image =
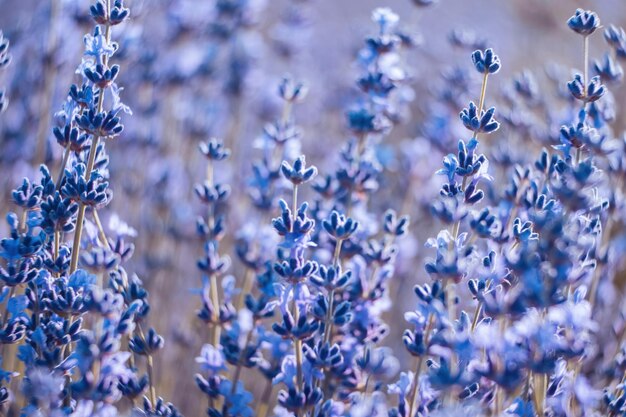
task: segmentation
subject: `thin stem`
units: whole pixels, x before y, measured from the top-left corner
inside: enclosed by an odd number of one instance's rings
[[[71,142],[70,144],[69,140],[68,143],[64,151],[63,157],[57,178],[55,189],[58,191],[61,185],[65,172],[65,168],[69,159]]]
[[[506,233],[511,223],[517,215],[517,213],[519,209],[519,202],[517,198],[516,200],[516,204],[512,209],[502,230],[502,234]]]
[[[328,297],[328,308],[325,319],[325,323],[324,332],[322,338],[323,342],[326,343],[332,342],[333,325],[332,316],[334,305],[335,290],[334,289],[329,292]],[[343,240],[337,240],[335,246],[332,263],[336,268],[339,264],[339,261],[341,250]],[[330,375],[326,375],[323,384],[322,391],[325,395],[328,387]],[[316,380],[316,387],[319,387],[320,380]],[[369,382],[369,376],[367,381]]]
[[[253,287],[254,281],[254,276],[255,272],[252,268],[247,268],[245,274],[242,289],[238,297],[236,304],[236,310],[239,311],[243,306],[245,298],[245,295],[251,293]]]
[[[297,218],[297,206],[298,190],[298,186],[294,185],[293,189],[292,206],[292,217],[293,219],[291,227],[291,228],[293,232],[293,227]]]
[[[294,350],[296,361],[296,365],[297,369],[296,381],[299,391],[302,390],[303,378],[303,372],[302,368],[303,361],[302,342],[299,338],[294,338]],[[295,301],[296,300],[292,300],[293,316],[296,324],[299,320],[299,310]]]
[[[502,387],[496,385],[495,392],[495,416],[498,417],[501,415],[505,398],[505,392]],[[503,316],[500,320],[500,336],[503,340],[505,338],[505,334],[508,322],[507,317]],[[544,394],[547,390],[547,386],[545,391],[544,389]]]
[[[487,82],[489,73],[485,72],[482,83],[480,99],[479,100],[478,117],[480,117],[484,106],[484,103],[486,94]],[[476,131],[475,133],[475,137],[477,135]]]
[[[147,369],[149,384],[149,393],[151,404],[154,406],[156,403],[156,392],[154,374],[154,367],[152,355],[148,353],[147,358]],[[141,325],[138,324],[137,328],[141,337],[144,341],[146,340]]]
[[[453,225],[452,232],[453,241],[451,241],[449,245],[449,248],[451,251],[453,247],[459,234],[460,230],[461,219],[460,219]],[[463,193],[465,190],[467,182],[468,177],[464,176],[461,185],[461,192]]]
[[[156,404],[156,392],[154,380],[154,368],[152,355],[148,355],[147,358],[147,368],[150,388],[149,391],[152,405]]]
[[[334,297],[335,293],[334,289],[329,293],[328,304],[328,309],[326,319],[326,324],[323,341],[327,342],[331,341],[332,337],[333,324],[332,320],[332,316],[334,305]],[[336,268],[339,263],[340,254],[343,240],[337,240],[334,251],[333,260],[333,264]]]
[[[415,406],[416,406],[417,395],[419,384],[419,377],[421,373],[424,361],[424,355],[420,356],[417,363],[412,387],[411,392],[409,399],[409,412],[408,416],[411,417],[414,415]],[[430,313],[424,336],[424,345],[428,348],[429,341],[431,332],[434,324],[434,316]]]
[[[269,402],[273,389],[273,385],[271,380],[267,380],[260,402],[256,409],[255,415],[258,417],[266,417],[269,409]]]
[[[547,394],[548,382],[548,375],[544,373],[539,374],[535,373],[533,376],[533,400],[535,408],[540,416],[544,415],[545,406],[545,402]],[[545,308],[541,314],[545,317],[546,313]]]
[[[286,126],[291,116],[292,103],[288,100],[286,100],[283,107],[282,112],[281,118],[281,122],[283,126]]]
[[[213,324],[213,333],[212,340],[213,346],[217,348],[219,346],[221,333],[220,317],[219,312],[220,308],[219,299],[219,295],[217,287],[217,277],[215,273],[210,274],[210,295],[211,301],[213,305],[212,320]]]
[[[471,328],[471,332],[473,333],[477,325],[482,311],[483,303],[482,301],[479,301],[475,310],[474,314]],[[486,282],[485,288],[486,290],[490,287],[492,280],[488,279]]]
[[[359,163],[362,155],[365,149],[366,140],[367,138],[367,134],[363,134],[359,135],[358,139],[357,148],[357,163]]]
[[[24,209],[21,217],[19,228],[21,232],[26,233],[27,229],[28,211],[30,210]]]
[[[53,253],[54,261],[55,263],[59,255],[60,247],[60,232],[59,230],[55,230],[54,235],[54,244]]]
[[[455,319],[456,313],[454,304],[455,292],[453,286],[447,281],[444,288],[448,303],[448,312],[450,320]],[[483,77],[478,108],[478,115],[480,118],[484,105],[489,72],[485,72]],[[453,241],[450,242],[449,249],[451,252],[459,235],[461,222],[460,219],[453,225],[452,232]],[[467,183],[468,177],[464,175],[461,185],[461,192],[464,193]],[[473,138],[476,139],[478,135],[478,131],[474,131]]]
[[[499,417],[501,415],[503,400],[503,392],[502,388],[497,385],[496,384],[495,391],[495,408],[494,415],[495,417]]]
[[[597,300],[597,294],[600,281],[602,274],[600,265],[597,265],[592,276],[592,280],[589,291],[589,301],[591,308],[592,314]],[[606,226],[602,232],[602,247],[606,247],[608,240],[610,239],[614,223],[613,217],[609,216]],[[623,184],[619,181],[617,189],[621,189]]]
[[[299,339],[295,339],[295,346],[294,346],[297,365],[297,377],[298,389],[302,389],[303,377],[302,365],[303,361],[302,354],[302,341]],[[293,218],[291,228],[292,232],[297,216],[297,196],[298,186],[294,185],[293,189],[292,214]],[[299,310],[296,302],[295,301],[295,286],[294,289],[293,314],[295,322],[297,323],[299,319]]]
[[[358,171],[362,155],[364,151],[367,138],[367,134],[363,133],[358,135],[357,147],[357,151],[355,161],[356,168]],[[346,216],[350,216],[352,211],[353,203],[353,194],[354,190],[352,186],[351,186],[348,192],[347,199]]]
[[[324,334],[324,342],[330,342],[332,337],[333,324],[332,320],[332,316],[335,292],[334,289],[329,293],[328,305],[328,309],[326,319],[326,326]]]
[[[339,262],[341,250],[343,240],[339,239],[341,240],[337,240],[336,243],[333,256],[333,264],[336,268],[339,264]]]
[[[110,245],[106,237],[106,235],[98,214],[97,210],[93,209],[93,215],[94,221],[98,229],[99,237],[101,241],[102,245],[108,249],[110,249]]]
[[[617,386],[622,386],[626,381],[626,371],[624,371],[623,375],[620,381]],[[616,386],[615,395],[615,397],[620,397],[623,393],[623,388],[619,388],[619,390]]]
[[[76,271],[77,267],[80,249],[80,244],[82,233],[86,207],[83,202],[79,202],[79,209],[73,243],[70,267],[70,274]],[[92,139],[92,143],[89,150],[89,155],[87,169],[85,174],[85,178],[88,182],[89,180],[95,164],[95,160],[100,139],[100,136],[94,135]],[[99,89],[97,114],[101,113],[103,109],[104,95],[104,89]],[[106,43],[110,44],[110,34],[111,26],[107,23],[105,26],[105,35]],[[106,0],[106,6],[107,16],[109,15],[110,7],[110,0]],[[106,67],[108,59],[107,55],[103,55],[102,59],[104,65]]]
[[[455,297],[455,291],[453,285],[447,280],[444,285],[444,292],[446,295],[446,297],[449,319],[454,320],[456,316],[454,301]],[[461,220],[460,219],[453,225],[452,232],[452,241],[450,241],[448,249],[450,253],[454,248],[455,243],[459,235],[460,230]],[[466,186],[467,177],[463,177],[461,188],[462,193]]]
[[[77,218],[76,228],[73,241],[71,262],[70,265],[70,274],[76,271],[78,263],[84,218],[86,209],[85,204],[81,201],[79,204],[79,210]],[[95,161],[96,150],[99,142],[99,137],[94,135],[92,146],[90,151],[87,169],[85,176],[86,180],[88,181],[91,175]],[[102,101],[100,98],[100,104]]]
[[[538,414],[542,416],[544,413],[546,397],[546,393],[548,390],[548,376],[545,374],[533,374],[533,401]]]
[[[456,288],[456,284],[451,282],[447,282],[445,286],[445,295],[448,312],[449,318],[452,321],[456,319]]]
[[[583,96],[586,101],[587,95],[588,72],[589,52],[589,36],[587,35],[583,37],[583,92]]]
[[[210,297],[213,305],[212,320],[213,325],[212,334],[212,343],[215,347],[219,346],[221,334],[220,313],[219,295],[218,288],[217,277],[215,273],[211,273],[209,278],[210,280]],[[212,162],[210,159],[207,164],[206,173],[206,181],[212,188],[214,180],[214,167]],[[213,239],[212,231],[215,223],[214,216],[214,210],[212,205],[210,202],[208,206],[207,221],[208,225],[211,230],[211,239]]]
[[[213,185],[214,177],[214,169],[213,165],[212,160],[209,159],[207,163],[206,174],[206,180],[211,186]]]
[[[294,341],[294,347],[296,359],[297,367],[297,378],[298,390],[302,389],[303,376],[302,365],[303,361],[302,344],[301,340],[296,338]],[[297,211],[298,186],[294,185],[293,189],[292,206],[292,217],[291,232],[293,229],[297,216]],[[299,320],[299,310],[297,304],[295,300],[295,293],[296,289],[294,286],[294,298],[292,301],[293,317],[296,324]]]
[[[369,385],[371,378],[371,374],[368,374],[367,376],[363,390],[363,393],[367,395],[369,387]]]
[[[471,333],[473,333],[478,323],[481,312],[483,303],[479,301],[476,307],[473,318],[471,328]]]
[[[298,390],[302,390],[303,378],[303,373],[302,366],[303,362],[302,341],[296,338],[294,342],[295,355],[296,359],[297,369],[297,378]],[[299,317],[299,311],[297,306],[294,301],[294,319],[297,324]]]
[[[246,350],[251,340],[252,334],[252,329],[247,332],[246,338],[244,344],[244,348],[240,354],[232,379],[231,396],[235,395],[237,384],[240,378],[243,362],[242,357],[246,352]],[[226,407],[226,404],[223,406]]]

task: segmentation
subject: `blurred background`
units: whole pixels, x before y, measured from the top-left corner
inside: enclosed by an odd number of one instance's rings
[[[206,339],[194,314],[200,303],[193,290],[200,287],[201,277],[194,264],[203,247],[195,232],[195,221],[202,208],[193,193],[193,186],[204,178],[205,160],[197,150],[199,142],[214,136],[223,137],[233,152],[233,160],[216,171],[219,180],[230,183],[234,193],[227,213],[229,234],[223,251],[233,258],[232,274],[240,281],[243,268],[235,255],[234,242],[252,226],[246,190],[265,125],[281,116],[276,87],[286,73],[306,83],[310,90],[307,99],[295,108],[294,118],[302,130],[302,149],[292,149],[294,155],[304,152],[309,163],[317,165],[322,174],[329,173],[341,146],[348,139],[344,113],[356,94],[355,81],[359,75],[354,62],[366,36],[377,29],[369,17],[374,7],[388,6],[401,17],[399,27],[413,37],[415,45],[404,54],[411,76],[406,98],[408,105],[402,121],[380,147],[386,170],[401,176],[407,160],[419,158],[421,168],[410,173],[411,181],[388,184],[379,194],[381,214],[388,207],[413,215],[412,236],[401,243],[396,282],[388,315],[392,331],[385,343],[397,345],[404,327],[402,315],[413,303],[412,285],[429,279],[423,271],[424,243],[440,227],[422,216],[427,200],[437,193],[438,180],[431,176],[463,131],[456,119],[438,145],[418,139],[427,136],[432,122],[432,107],[442,83],[441,72],[453,65],[470,68],[470,49],[451,45],[453,31],[475,38],[474,43],[494,48],[503,62],[502,72],[490,81],[487,105],[506,104],[506,92],[515,76],[527,68],[535,74],[541,88],[548,88],[550,78],[565,71],[564,86],[571,68],[582,68],[582,48],[578,38],[567,29],[566,20],[578,6],[598,12],[603,22],[626,26],[626,3],[622,0],[575,1],[571,0],[442,0],[430,7],[416,7],[411,0],[249,0],[237,28],[215,12],[215,2],[194,0],[126,0],[131,12],[131,22],[114,28],[112,37],[121,46],[114,62],[121,65],[122,99],[135,113],[124,117],[125,132],[108,145],[113,202],[101,215],[106,225],[116,215],[137,231],[135,255],[127,269],[139,275],[150,291],[153,324],[166,338],[167,348],[157,357],[158,393],[176,403],[186,415],[198,415],[193,359]],[[35,176],[40,163],[46,162],[56,174],[62,151],[52,135],[56,112],[61,108],[71,84],[78,81],[75,71],[81,60],[84,34],[92,30],[87,0],[0,0],[0,28],[11,43],[12,64],[0,76],[10,104],[0,118],[0,214],[10,211],[10,191],[25,176]],[[542,145],[533,137],[508,137],[506,128],[490,139],[522,151]],[[615,122],[616,132],[626,128],[624,90],[612,90],[620,113]],[[591,39],[591,58],[598,58],[607,50],[600,33]],[[476,100],[479,86],[475,85],[467,97]],[[258,228],[269,220],[258,214]]]

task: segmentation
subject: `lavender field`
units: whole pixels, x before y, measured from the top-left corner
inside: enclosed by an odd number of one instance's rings
[[[29,0],[0,0],[0,416],[48,417],[180,416],[245,417],[626,417],[626,100],[623,77],[626,66],[625,0]]]

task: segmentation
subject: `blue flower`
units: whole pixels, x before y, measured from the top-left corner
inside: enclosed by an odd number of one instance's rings
[[[479,73],[488,74],[493,74],[497,73],[500,69],[501,65],[499,57],[495,54],[491,48],[489,48],[483,51],[479,50],[474,51],[472,55],[472,59],[474,66]]]
[[[286,179],[290,181],[293,185],[297,186],[312,180],[317,174],[317,168],[313,166],[306,168],[305,156],[301,156],[296,159],[292,167],[287,161],[283,161],[281,167],[281,171]]]
[[[96,26],[93,35],[88,34],[84,36],[85,56],[93,58],[98,64],[103,64],[103,57],[110,58],[116,52],[118,45],[114,43],[108,43],[102,32],[100,26]]]
[[[588,36],[592,34],[596,29],[600,27],[600,20],[598,16],[595,12],[591,11],[586,11],[582,9],[578,8],[573,16],[568,19],[567,23],[570,29],[584,36]]]
[[[593,102],[601,98],[605,93],[605,88],[601,81],[599,76],[592,77],[587,86],[584,85],[582,77],[580,74],[575,74],[574,80],[570,81],[567,85],[570,92],[577,99],[587,102]]]
[[[491,107],[486,111],[482,110],[480,117],[478,115],[478,110],[476,106],[473,102],[470,102],[469,107],[462,110],[460,117],[465,127],[469,130],[478,133],[491,133],[499,128],[499,124],[493,117],[495,111],[495,107]]]
[[[626,44],[626,33],[623,28],[615,26],[611,24],[605,29],[604,33],[604,37],[606,41],[612,48],[616,49],[623,48]]]
[[[621,81],[624,75],[622,67],[613,59],[611,55],[607,53],[602,61],[594,61],[593,67],[596,72],[602,81],[607,82],[611,82],[615,83]]]
[[[399,20],[399,16],[390,9],[385,7],[380,7],[382,8],[377,8],[373,11],[371,16],[372,20],[379,25],[381,35],[387,34],[393,30]]]
[[[224,356],[221,350],[210,344],[205,344],[202,348],[200,356],[196,357],[196,363],[200,364],[201,369],[206,372],[210,375],[216,375],[227,368],[226,367]]]

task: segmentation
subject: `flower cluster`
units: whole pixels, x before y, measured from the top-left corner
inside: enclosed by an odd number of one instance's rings
[[[26,179],[11,193],[16,209],[6,216],[9,235],[1,240],[2,322],[2,384],[0,399],[4,412],[26,415],[71,415],[80,416],[117,414],[124,397],[133,402],[147,392],[142,413],[151,414],[158,406],[176,412],[172,405],[163,405],[156,395],[152,356],[164,347],[164,339],[152,328],[146,329],[150,307],[142,281],[134,274],[129,274],[123,266],[133,255],[134,245],[128,240],[136,233],[114,214],[110,216],[108,235],[100,219],[100,213],[110,202],[112,194],[109,184],[109,161],[105,146],[123,131],[121,115],[131,111],[120,100],[121,87],[115,83],[120,67],[110,63],[119,46],[111,40],[113,28],[123,23],[130,14],[121,0],[113,2],[100,0],[91,7],[91,16],[96,25],[92,33],[85,36],[83,60],[77,71],[81,83],[72,85],[53,132],[64,153],[58,176],[53,177],[47,165],[41,165],[39,179]],[[2,60],[6,63],[6,43],[2,41]]]
[[[316,71],[312,5],[306,0],[271,7],[272,16],[263,16],[263,0],[140,2],[130,10],[123,0],[93,0],[50,3],[33,12],[33,24],[47,29],[45,50],[18,29],[8,27],[13,64],[6,69],[8,93],[0,92],[1,166],[8,182],[27,175],[11,187],[0,244],[0,415],[64,417],[207,415],[211,417],[257,417],[626,416],[626,309],[621,300],[625,218],[626,136],[620,114],[626,34],[621,27],[602,24],[596,12],[579,9],[561,25],[580,54],[578,71],[555,66],[515,70],[509,51],[480,32],[456,28],[447,35],[448,44],[429,51],[430,30],[419,36],[404,31],[405,15],[380,6],[371,13],[372,31],[354,51],[350,82]],[[69,34],[87,29],[80,64],[73,75],[64,68],[72,54]],[[437,0],[412,0],[425,26]],[[447,60],[446,47],[463,58],[434,76],[439,60]],[[0,31],[0,71],[9,64],[9,44]],[[263,73],[287,68],[308,81],[285,75],[278,83]],[[70,79],[74,82],[59,101],[54,86]],[[341,67],[342,60],[324,43],[324,57]],[[25,72],[32,51],[40,52],[44,59]],[[50,107],[62,103],[52,119]],[[597,51],[603,37],[607,51]]]

